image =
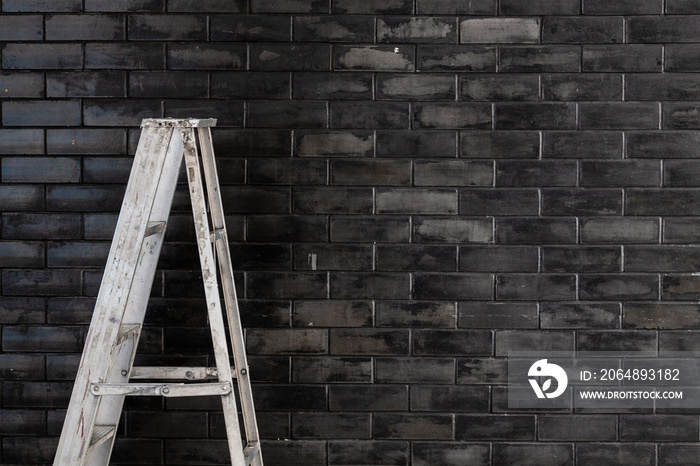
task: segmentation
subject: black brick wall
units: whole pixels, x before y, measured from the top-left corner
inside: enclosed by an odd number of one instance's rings
[[[699,413],[515,413],[507,409],[505,356],[509,350],[700,349],[700,177],[700,134],[700,1],[682,0],[0,0],[0,74],[0,464],[51,463],[138,137],[142,117],[216,117],[214,135],[266,463],[271,465],[653,465],[698,464],[700,455]],[[210,347],[186,189],[178,189],[137,362],[151,364],[208,364]],[[128,399],[113,457],[115,464],[225,464],[225,436],[217,399],[144,399]]]

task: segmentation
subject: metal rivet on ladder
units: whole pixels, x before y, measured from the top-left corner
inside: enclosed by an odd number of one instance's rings
[[[162,389],[162,393],[167,394],[170,392],[169,388],[165,387]]]

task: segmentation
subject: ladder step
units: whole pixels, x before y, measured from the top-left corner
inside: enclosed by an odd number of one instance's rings
[[[124,342],[126,340],[130,338],[138,336],[140,332],[141,328],[141,324],[133,323],[128,324],[124,324],[120,325],[119,332],[117,339],[114,345],[117,346]]]
[[[164,232],[166,227],[167,222],[163,221],[156,221],[152,222],[148,222],[147,227],[145,233],[145,237],[147,237]]]
[[[218,371],[216,367],[181,367],[155,366],[153,367],[145,366],[143,367],[133,367],[130,375],[130,379],[134,380],[145,379],[184,380],[203,380],[216,379],[218,376]],[[235,378],[235,372],[232,371],[234,376]]]
[[[116,426],[112,425],[94,425],[93,432],[89,448],[89,450],[93,449],[97,447],[114,436],[116,432]]]
[[[245,466],[249,466],[255,458],[260,452],[259,442],[250,442],[244,449],[243,453],[245,462]]]
[[[93,395],[100,396],[118,395],[127,396],[153,396],[176,397],[213,396],[214,395],[227,395],[231,393],[232,388],[230,383],[226,382],[220,383],[192,384],[138,383],[98,383],[90,384],[90,389]]]

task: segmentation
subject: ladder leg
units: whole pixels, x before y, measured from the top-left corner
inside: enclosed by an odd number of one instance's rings
[[[245,347],[244,337],[233,274],[229,244],[226,232],[224,212],[214,154],[210,128],[206,127],[199,127],[198,133],[202,154],[202,159],[212,220],[213,229],[220,233],[216,235],[216,245],[225,303],[239,388],[247,442],[259,445],[260,440],[258,431]],[[255,466],[263,466],[262,455],[258,452],[251,463]]]
[[[180,165],[182,154],[182,142],[179,136],[173,137],[173,128],[161,128],[139,141],[131,177],[129,181],[95,308],[54,462],[55,465],[108,464],[114,437],[113,433],[119,420],[124,397],[106,400],[92,394],[89,387],[92,383],[127,380],[153,278],[163,235],[145,240],[153,211],[169,212],[172,200],[177,172],[173,173],[167,167]],[[120,336],[125,330],[124,314],[130,314],[129,319],[139,324]],[[99,436],[109,428],[94,429],[95,425],[112,426],[112,435]],[[132,287],[136,281],[138,286]]]
[[[219,381],[233,384],[219,291],[208,217],[206,211],[206,205],[194,130],[190,129],[182,129],[183,136],[185,160],[187,174],[201,264],[208,310],[217,368],[219,372]],[[231,390],[228,394],[222,396],[223,409],[231,458],[235,466],[244,466],[245,462],[235,399],[235,391]]]

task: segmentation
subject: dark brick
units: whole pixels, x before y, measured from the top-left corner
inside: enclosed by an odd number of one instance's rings
[[[306,184],[311,185],[326,184],[326,173],[327,165],[325,161],[309,159],[303,160],[287,158],[281,159],[276,158],[272,159],[257,159],[248,161],[248,179],[251,184],[285,185],[290,184]]]
[[[682,43],[695,42],[698,37],[697,32],[700,19],[694,16],[641,16],[629,18],[626,26],[627,42],[632,43],[664,43],[669,42]]]
[[[277,71],[309,71],[330,70],[330,54],[328,45],[318,44],[297,44],[293,45],[281,44],[273,44],[261,45],[251,44],[249,49],[250,69],[256,71],[260,70]]]
[[[453,77],[449,76],[441,76],[412,74],[406,75],[386,74],[382,74],[377,77],[377,98],[389,100],[455,100],[455,81]]]
[[[575,304],[543,303],[540,310],[540,324],[543,329],[597,328],[620,328],[620,308],[619,304],[613,303],[585,303]]]
[[[407,0],[335,0],[333,4],[333,12],[347,14],[409,14],[413,13],[413,1]]]
[[[496,280],[496,299],[501,300],[544,300],[548,301],[555,300],[574,300],[576,297],[576,277],[572,275],[553,275],[529,274],[527,275],[497,275]]]
[[[620,247],[544,247],[542,250],[542,263],[541,267],[543,272],[574,273],[617,272],[622,270],[622,255]]]
[[[211,26],[211,41],[288,41],[291,37],[291,23],[290,18],[285,16],[245,15],[215,15],[210,18]]]
[[[371,214],[373,209],[373,191],[369,188],[319,187],[321,188],[295,188],[293,195],[293,204],[292,208],[294,213],[325,214]]]
[[[0,18],[0,40],[5,41],[36,41],[42,39],[43,29],[43,17],[40,15],[7,15]]]
[[[472,18],[462,20],[460,24],[460,43],[535,43],[539,42],[540,36],[540,18]]]
[[[294,0],[286,2],[282,2],[274,0],[251,0],[251,11],[255,13],[327,13],[329,7],[328,0]]]
[[[537,272],[539,267],[539,252],[537,247],[502,246],[461,246],[459,249],[459,270],[470,272]]]
[[[438,464],[446,466],[457,466],[467,464],[474,466],[486,466],[490,464],[490,447],[486,444],[462,443],[456,443],[452,442],[448,443],[442,442],[429,443],[423,442],[413,442],[412,464],[416,466],[428,466]]]
[[[44,197],[44,191],[41,186],[23,185],[21,186],[0,186],[0,200],[2,203],[4,212],[34,210],[43,210],[45,204]]]
[[[401,46],[377,45],[375,46],[338,46],[334,47],[333,58],[333,69],[338,70],[386,71],[415,71],[415,48],[411,46]]]
[[[334,242],[407,242],[410,235],[410,223],[408,217],[389,218],[369,217],[332,217],[330,223],[330,239]]]
[[[457,190],[451,189],[414,188],[393,188],[377,189],[375,202],[376,204],[376,212],[382,214],[453,214],[457,213],[458,195]]]
[[[52,459],[55,455],[58,443],[58,438],[20,437],[9,437],[4,439],[3,444],[3,458],[7,464],[51,463]]]
[[[190,41],[203,40],[207,40],[207,20],[206,16],[198,15],[190,15],[186,16],[176,15],[129,15],[128,20],[128,40],[186,40]]]
[[[80,159],[64,157],[60,158],[42,157],[6,157],[2,159],[2,182],[40,182],[63,183],[74,183],[80,181]]]
[[[398,43],[456,43],[458,33],[455,18],[437,17],[380,17],[377,21],[377,38],[378,42]]]
[[[72,69],[82,67],[83,61],[83,53],[81,44],[50,44],[46,43],[38,44],[11,43],[4,46],[2,50],[2,65],[4,69]]]
[[[495,121],[496,129],[511,130],[554,129],[574,129],[576,125],[576,109],[573,103],[500,103],[495,105]]]
[[[460,132],[459,156],[463,158],[483,158],[534,159],[539,158],[540,148],[540,137],[538,132],[512,132],[494,131],[492,132]]]
[[[700,239],[700,230],[698,229],[697,220],[694,218],[668,218],[663,220],[663,242],[666,243],[696,244]]]
[[[609,132],[579,131],[571,132],[545,132],[542,152],[544,158],[573,158],[618,159],[622,157],[623,138],[621,133]]]
[[[165,69],[166,65],[166,60],[165,45],[154,43],[89,43],[85,45],[85,67],[89,69]]]
[[[576,221],[572,218],[505,218],[496,220],[496,242],[506,244],[572,244],[576,242]]]
[[[423,357],[419,358],[377,358],[375,361],[375,383],[388,383],[392,384],[403,383],[453,384],[455,379],[455,364],[453,358],[430,358]]]
[[[622,320],[624,328],[655,329],[692,329],[697,328],[700,323],[698,316],[698,306],[693,304],[671,303],[625,303],[623,307],[623,318]]]
[[[246,286],[247,290],[247,297],[252,298],[288,298],[292,299],[297,298],[326,298],[327,292],[326,275],[317,273],[299,273],[293,274],[286,272],[251,272],[247,274]]]
[[[631,0],[625,0],[611,4],[602,0],[593,0],[584,2],[583,11],[584,14],[609,14],[632,15],[655,14],[661,14],[663,10],[661,0],[645,0],[641,1]]]
[[[663,65],[661,46],[653,45],[620,44],[618,45],[584,45],[583,50],[583,71],[602,72],[660,72]]]
[[[454,300],[485,300],[492,299],[493,295],[493,277],[489,274],[415,274],[413,280],[413,298],[421,300],[441,299]]]
[[[232,72],[214,72],[211,76],[211,91],[212,97],[219,98],[256,99],[263,96],[267,99],[288,99],[290,95],[290,78],[288,73],[262,73],[256,72],[252,73]]]
[[[663,129],[695,129],[700,128],[700,118],[698,118],[698,105],[694,103],[669,103],[662,106]]]
[[[471,101],[534,101],[539,99],[539,81],[538,76],[534,75],[502,75],[466,75],[460,77],[460,100]]]
[[[659,223],[658,219],[648,218],[596,218],[582,219],[580,228],[581,243],[606,243],[613,244],[622,242],[627,243],[659,243]]]
[[[43,299],[37,298],[13,298],[5,297],[0,305],[0,323],[5,324],[39,324],[45,322],[45,303]]]
[[[617,440],[617,416],[586,416],[574,415],[572,416],[542,416],[538,417],[538,439],[545,441],[596,441],[600,442]]]
[[[120,186],[112,186],[96,187],[79,185],[81,186],[50,186],[47,190],[47,209],[54,211],[69,211],[74,212],[85,211],[100,212],[111,211],[116,212],[120,209],[124,191],[124,187]]]
[[[294,73],[292,88],[293,87],[292,93],[295,98],[309,100],[367,100],[371,99],[373,86],[371,75],[362,73],[354,74],[307,73]]]
[[[234,13],[245,12],[246,8],[246,2],[243,0],[221,1],[223,0],[167,0],[167,8],[169,12],[200,12],[223,13]]]
[[[2,121],[5,126],[76,126],[80,124],[81,120],[80,102],[76,100],[29,100],[25,101],[2,101]]]
[[[620,43],[624,41],[624,26],[623,19],[619,17],[597,17],[574,16],[570,17],[544,17],[542,25],[542,43],[592,43],[596,44],[615,43]]]
[[[412,270],[429,271],[456,271],[456,266],[457,248],[453,246],[431,245],[380,245],[376,247],[377,263],[377,270],[384,271],[408,271]]]
[[[0,258],[5,266],[10,267],[40,267],[44,265],[45,261],[44,247],[42,243],[31,242],[5,241],[0,244]]]
[[[293,19],[294,40],[302,42],[372,42],[374,38],[374,22],[371,17],[363,16],[338,16],[334,17],[322,16],[300,16]]]
[[[489,243],[493,241],[493,221],[490,219],[470,219],[448,218],[420,217],[415,217],[413,224],[413,240],[417,242],[465,243]]]
[[[367,157],[373,155],[374,151],[374,141],[373,132],[369,131],[298,131],[296,141],[295,151],[297,156],[344,156]]]
[[[537,0],[525,3],[514,0],[501,0],[500,5],[500,12],[504,15],[556,15],[579,14],[579,0],[557,0],[553,1],[543,0]]]
[[[126,36],[125,20],[123,15],[111,15],[105,14],[95,15],[83,14],[81,15],[47,15],[45,21],[46,35],[46,40],[60,41],[125,40]]]
[[[461,412],[488,412],[489,398],[488,386],[449,386],[441,385],[431,386],[420,385],[411,390],[410,399],[410,409],[414,411]]]
[[[412,116],[411,114],[413,128],[444,129],[491,129],[492,125],[492,110],[490,104],[461,104],[420,103],[412,105]]]
[[[327,127],[327,108],[325,102],[279,101],[254,101],[248,103],[247,113],[247,125],[252,128],[258,127],[267,128],[323,128]]]
[[[2,354],[0,357],[0,375],[5,381],[16,380],[21,380],[26,381],[35,379],[40,380],[45,377],[45,356],[38,354]]]
[[[38,269],[30,270],[21,270],[5,269],[2,273],[2,290],[4,295],[11,296],[20,296],[24,295],[39,296],[68,296],[80,294],[80,288],[81,282],[80,275],[80,271],[63,269],[53,270]]]
[[[593,466],[612,462],[617,465],[624,465],[651,466],[655,465],[656,452],[653,444],[627,443],[620,444],[608,443],[578,443],[576,447],[576,464],[582,466]]]
[[[626,99],[633,100],[697,100],[700,96],[700,83],[696,77],[692,75],[670,73],[664,75],[664,80],[658,79],[658,76],[642,74],[631,74],[627,76],[626,85]]]
[[[462,328],[537,328],[537,305],[526,303],[521,304],[511,303],[471,302],[459,303],[459,327]]]
[[[371,358],[329,357],[299,357],[294,359],[292,371],[292,379],[294,383],[365,383],[371,381],[372,367]],[[333,400],[331,397],[331,409],[333,409]]]
[[[30,72],[0,72],[0,98],[39,98],[44,96],[44,75],[40,73]]]
[[[294,413],[292,417],[293,432],[294,438],[348,438],[357,439],[370,438],[370,426],[371,422],[369,414],[341,413]]]
[[[659,278],[655,275],[648,275],[628,274],[626,275],[582,275],[579,279],[579,294],[581,299],[590,300],[630,300],[659,299]]]
[[[671,72],[690,72],[700,70],[700,58],[697,56],[700,49],[697,45],[691,44],[683,45],[667,45],[665,51],[665,57],[664,70]]]
[[[404,355],[409,353],[409,337],[408,330],[359,329],[330,329],[330,354],[349,355]]]
[[[508,351],[532,351],[533,347],[540,351],[574,351],[574,332],[568,331],[560,331],[552,330],[548,331],[536,330],[498,330],[495,338],[496,346],[495,356],[508,356]]]
[[[675,464],[681,464],[685,463],[690,464],[695,461],[699,453],[697,445],[688,444],[690,445],[659,445],[659,451],[658,456],[659,460],[658,464],[661,466],[669,466]]]
[[[131,72],[129,76],[129,97],[188,98],[207,98],[209,91],[209,82],[207,73],[193,71],[176,71],[172,72]]]
[[[369,159],[365,160],[333,160],[330,164],[330,169],[331,183],[335,185],[366,185],[370,186],[383,185],[388,185],[405,186],[410,184],[411,174],[411,162],[408,160],[386,160]],[[477,178],[480,171],[479,166],[475,167],[471,176]],[[423,182],[424,186],[428,181]]]
[[[495,47],[481,46],[462,46],[444,45],[419,45],[417,49],[416,60],[416,68],[421,71],[470,71],[474,72],[483,71],[492,72],[496,71],[497,60]],[[441,5],[446,2],[440,2]]]
[[[164,116],[167,117],[178,118],[184,115],[194,115],[198,116],[211,115],[217,115],[217,127],[230,126],[243,126],[244,118],[244,106],[243,102],[236,102],[216,100],[169,100],[164,102],[165,106]]]
[[[126,149],[126,134],[124,130],[120,129],[102,129],[80,128],[74,128],[70,129],[53,129],[47,130],[47,154],[77,154],[121,155],[125,153]]]
[[[668,0],[666,8],[666,14],[694,14],[697,10],[697,0]]]
[[[700,260],[700,250],[695,247],[681,246],[664,246],[658,247],[650,246],[627,246],[625,249],[625,270],[637,272],[683,272],[697,269],[697,265]]]
[[[454,328],[456,320],[455,304],[447,302],[424,302],[402,301],[384,301],[376,303],[375,317],[376,327],[437,327]]]
[[[375,441],[353,440],[328,441],[328,450],[329,464],[346,465],[361,464],[365,463],[377,465],[403,465],[408,464],[408,460],[410,453],[409,442],[399,441]]]
[[[512,186],[523,187],[546,186],[575,186],[577,183],[577,164],[573,161],[498,161],[496,165],[496,186]]]
[[[85,0],[85,11],[103,11],[126,12],[159,12],[164,10],[164,4],[165,0]]]
[[[455,434],[457,440],[467,441],[480,440],[487,440],[491,441],[495,440],[530,441],[535,440],[536,428],[536,421],[535,416],[527,415],[514,415],[510,416],[496,415],[456,415]]]
[[[459,199],[459,215],[535,215],[539,213],[539,195],[536,190],[514,189],[507,190],[503,189],[461,189]]]
[[[621,190],[565,189],[542,190],[542,205],[541,210],[543,215],[613,215],[622,213],[622,204],[623,194]]]
[[[660,118],[658,104],[654,103],[593,103],[589,104],[581,104],[580,111],[580,127],[583,129],[659,129],[659,124]]]
[[[686,330],[680,331],[669,331],[659,332],[659,351],[698,351],[697,340],[698,333],[696,331]]]
[[[481,358],[457,359],[457,384],[481,384],[502,383],[506,383],[507,365],[506,359]]]
[[[497,444],[494,446],[493,459],[493,466],[505,466],[509,464],[519,464],[523,466],[564,466],[573,465],[574,457],[572,445],[566,444]]]
[[[562,45],[544,45],[542,46],[507,46],[501,47],[501,51],[499,57],[499,70],[505,72],[578,72],[580,67],[581,57],[581,50],[578,46]]]
[[[414,355],[429,356],[442,356],[453,355],[476,356],[489,356],[491,353],[492,341],[491,332],[484,330],[415,330],[413,333],[413,345],[412,352]]]
[[[414,184],[417,186],[489,186],[493,184],[493,164],[490,162],[472,161],[416,161],[414,165]]]
[[[625,415],[620,417],[620,439],[624,441],[695,441],[698,433],[698,421],[697,416],[671,415]],[[659,429],[658,425],[665,425],[664,429]]]
[[[405,299],[409,298],[410,278],[408,274],[381,272],[359,272],[355,273],[331,273],[330,278],[330,297],[334,299]]]
[[[663,132],[633,132],[627,134],[627,155],[631,158],[695,158],[695,150],[700,138],[695,132],[676,132],[665,131]]]
[[[408,129],[409,119],[409,108],[408,104],[400,102],[339,102],[333,101],[330,105],[330,128],[336,128],[359,129]],[[436,137],[443,137],[439,133]]]
[[[372,270],[374,261],[372,248],[368,245],[344,244],[316,244],[308,245],[304,244],[294,245],[294,269],[299,270],[321,270]],[[324,308],[329,305],[331,304],[324,304]]]
[[[700,208],[700,198],[695,191],[687,189],[667,189],[663,190],[641,189],[633,189],[627,191],[626,204],[626,214],[631,215],[696,215]]]
[[[69,98],[74,97],[126,97],[126,73],[122,72],[63,72],[61,73],[48,73],[46,80],[46,89],[47,97]]]
[[[451,439],[453,435],[452,416],[443,414],[425,414],[407,413],[397,414],[379,413],[374,415],[373,426],[374,438],[413,439]]]
[[[80,11],[82,7],[81,0],[2,0],[2,12],[76,12]]]
[[[542,77],[542,91],[544,100],[563,101],[579,100],[583,101],[600,100],[621,100],[622,96],[622,81],[621,76],[606,74],[588,74],[584,75],[574,74],[549,74]]]
[[[675,276],[667,275],[662,276],[662,285],[661,298],[664,300],[697,300],[700,295],[698,291],[698,284],[699,280],[697,276],[691,275],[677,275]]]
[[[630,161],[608,162],[595,162],[583,161],[581,164],[581,186],[600,186],[604,187],[631,186],[660,186],[661,168],[659,163],[655,161],[637,160]]]
[[[55,382],[4,382],[3,387],[3,401],[4,408],[63,408],[67,407],[73,383]]]
[[[404,411],[408,409],[408,387],[399,385],[330,385],[329,390],[329,406],[331,411]]]
[[[168,47],[167,64],[169,69],[178,70],[195,70],[202,69],[225,70],[240,70],[246,68],[247,54],[246,48],[243,44],[213,43],[170,43]]]

